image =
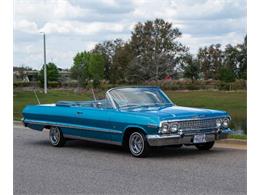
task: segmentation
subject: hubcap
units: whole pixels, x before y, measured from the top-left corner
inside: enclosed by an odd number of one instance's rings
[[[57,145],[59,143],[60,139],[60,132],[58,128],[56,127],[51,127],[49,134],[50,140],[53,145]]]
[[[134,155],[138,155],[142,153],[144,148],[144,142],[143,138],[141,134],[137,132],[135,132],[132,134],[131,135],[129,139],[129,146],[130,150]]]

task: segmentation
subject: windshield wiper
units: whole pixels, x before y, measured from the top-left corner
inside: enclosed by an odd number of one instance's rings
[[[134,104],[129,104],[125,105],[119,107],[121,108],[127,108],[132,107],[130,108],[136,107],[140,107],[140,105]]]
[[[156,103],[154,104],[143,104],[145,105],[130,104],[121,106],[120,108],[132,108],[143,107],[141,108],[146,107],[152,107],[165,106],[173,105],[170,103]]]
[[[155,104],[151,104],[141,105],[141,107],[151,107],[164,106],[173,105],[170,103],[153,103]]]

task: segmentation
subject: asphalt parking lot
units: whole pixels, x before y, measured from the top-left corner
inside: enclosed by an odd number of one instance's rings
[[[180,149],[170,148],[156,149],[152,151],[150,157],[141,159],[135,158],[118,146],[115,146],[83,141],[70,141],[62,148],[55,148],[48,144],[48,132],[39,132],[15,125],[14,129],[14,194],[223,194],[227,195],[232,194],[246,194],[246,173],[246,150],[217,147],[210,151],[199,151],[192,147],[184,147]]]

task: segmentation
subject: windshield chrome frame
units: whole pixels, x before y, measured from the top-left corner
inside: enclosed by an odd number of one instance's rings
[[[116,88],[113,88],[109,89],[106,93],[106,97],[109,101],[114,109],[119,110],[119,109],[116,105],[110,93],[109,92],[114,89]]]
[[[111,102],[113,108],[117,110],[120,110],[120,108],[116,106],[115,100],[112,97],[110,93],[110,91],[118,89],[133,88],[157,88],[159,90],[160,90],[160,91],[166,100],[169,101],[170,104],[175,105],[170,99],[163,91],[164,90],[161,90],[160,87],[152,87],[148,86],[140,87],[135,87],[132,86],[128,87],[117,87],[109,89],[106,93],[106,97],[109,101],[110,102]]]

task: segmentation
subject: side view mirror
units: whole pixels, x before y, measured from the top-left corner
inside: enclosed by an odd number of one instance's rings
[[[97,108],[101,108],[102,107],[102,103],[101,102],[97,102],[96,105]]]

